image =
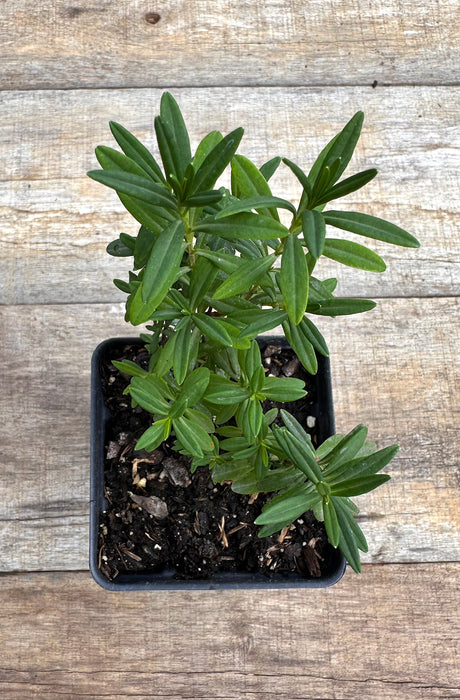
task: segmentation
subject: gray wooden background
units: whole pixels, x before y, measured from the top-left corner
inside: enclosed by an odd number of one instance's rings
[[[256,699],[305,700],[362,698],[372,700],[460,698],[458,668],[459,452],[460,241],[459,230],[459,4],[457,0],[304,0],[161,0],[157,2],[102,0],[3,0],[0,4],[0,345],[2,376],[0,398],[0,695],[7,700],[74,698]],[[331,348],[337,427],[342,433],[361,421],[381,447],[398,441],[402,449],[391,467],[392,481],[362,500],[360,521],[371,545],[361,577],[349,572],[336,588],[315,592],[109,593],[99,589],[88,574],[89,428],[89,364],[92,350],[103,338],[126,334],[120,294],[111,283],[113,277],[126,275],[125,261],[107,257],[104,246],[122,230],[133,234],[137,228],[113,194],[85,177],[86,170],[95,167],[94,146],[112,143],[107,120],[117,120],[153,146],[153,121],[163,89],[170,89],[182,107],[195,145],[208,130],[246,127],[242,151],[259,163],[279,152],[307,168],[320,148],[360,108],[366,113],[363,135],[352,165],[356,170],[377,166],[380,177],[342,203],[398,223],[421,239],[419,251],[373,246],[388,262],[384,277],[326,264],[324,270],[338,275],[341,294],[375,297],[378,309],[363,316],[320,321]],[[278,194],[294,201],[299,193],[287,169],[276,176]]]

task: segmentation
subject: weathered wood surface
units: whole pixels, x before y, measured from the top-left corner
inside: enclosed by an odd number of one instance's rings
[[[214,126],[226,132],[241,124],[247,127],[241,151],[260,164],[280,152],[308,168],[321,148],[359,108],[368,115],[350,173],[376,165],[380,175],[363,190],[344,199],[336,207],[362,210],[398,223],[418,237],[423,247],[416,252],[370,241],[370,246],[385,257],[389,268],[383,276],[344,268],[332,262],[323,265],[325,275],[339,275],[340,294],[368,296],[447,296],[460,293],[460,236],[458,226],[459,157],[459,90],[433,87],[365,88],[182,89],[173,91],[183,108],[194,144]],[[119,301],[122,297],[110,282],[115,277],[127,278],[129,260],[108,258],[104,247],[123,230],[136,234],[137,224],[123,209],[114,192],[86,178],[85,171],[98,166],[92,150],[99,143],[115,145],[108,128],[109,118],[123,123],[153,148],[153,119],[159,108],[161,90],[5,92],[0,103],[0,162],[8,165],[0,175],[4,183],[0,191],[1,242],[0,273],[0,303],[51,303]],[[294,202],[299,197],[299,185],[284,165],[273,178],[273,190]]]
[[[459,622],[458,611],[459,564],[432,565],[394,565],[365,567],[361,578],[350,573],[332,590],[312,591],[231,592],[151,593],[142,592],[111,594],[97,587],[86,573],[39,574],[1,577],[0,582],[0,603],[3,613],[0,623],[2,658],[0,665],[0,687],[2,696],[11,700],[74,698],[167,698],[173,700],[223,700],[267,698],[306,700],[361,698],[365,700],[422,700],[460,697],[458,657]]]
[[[137,0],[125,4],[112,0],[70,2],[66,0],[38,3],[27,0],[4,0],[2,4],[2,89],[169,86],[194,85],[330,85],[371,84],[375,81],[393,84],[453,84],[458,82],[459,64],[458,3],[454,0],[434,1],[409,0],[402,4],[396,0],[361,1],[337,0],[327,3],[316,0],[283,2],[279,0],[232,2],[228,0],[165,0],[153,6]]]
[[[452,561],[460,559],[460,529],[457,484],[460,451],[459,414],[459,300],[453,299],[382,299],[377,309],[363,316],[319,321],[331,347],[337,430],[345,432],[361,421],[369,425],[370,435],[381,447],[396,442],[402,447],[391,467],[393,481],[361,499],[361,524],[369,539],[370,551],[365,562]],[[87,565],[89,478],[89,366],[91,352],[102,339],[127,334],[121,305],[0,306],[0,365],[7,368],[0,396],[0,452],[3,476],[0,487],[0,539],[2,546],[1,571],[86,569]]]

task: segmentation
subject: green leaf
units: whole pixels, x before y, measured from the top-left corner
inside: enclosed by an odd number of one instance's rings
[[[205,336],[213,341],[225,346],[232,346],[232,339],[225,327],[220,324],[217,319],[203,313],[198,313],[193,315],[193,320],[196,325]]]
[[[304,346],[307,340],[318,352],[324,356],[329,356],[328,348],[325,339],[312,321],[306,316],[305,316],[297,327],[304,339]]]
[[[247,388],[243,387],[239,384],[216,374],[211,374],[210,380],[206,391],[204,397],[205,400],[212,404],[221,405],[236,404],[244,400],[250,396],[250,393]]]
[[[283,162],[287,165],[296,177],[302,186],[304,191],[305,195],[302,199],[306,200],[310,197],[312,189],[311,184],[308,177],[302,169],[297,165],[288,159],[283,157]]]
[[[299,440],[287,430],[274,427],[273,433],[278,443],[288,457],[298,469],[299,469],[315,484],[321,481],[323,476],[321,469],[317,463],[314,455],[311,449],[311,443],[307,440]]]
[[[340,498],[333,497],[333,501],[340,529],[340,534],[339,547],[342,552],[353,569],[357,573],[361,573],[361,565],[357,542],[362,540],[357,538],[356,528],[360,529],[353,516],[342,502]],[[364,537],[361,532],[362,538]]]
[[[301,323],[297,326],[293,324],[290,320],[283,321],[283,330],[290,345],[305,368],[311,374],[316,374],[318,367],[317,359],[313,344],[310,341],[302,331]]]
[[[153,245],[149,259],[146,266],[143,281],[143,301],[157,307],[167,294],[170,287],[175,280],[179,269],[184,247],[185,228],[183,222],[175,221],[160,234]]]
[[[353,496],[357,496],[371,491],[389,480],[391,476],[384,474],[376,474],[374,475],[366,476],[349,479],[339,482],[331,486],[331,493],[335,496],[345,496],[349,497]]]
[[[209,369],[205,367],[201,367],[196,369],[187,376],[179,390],[179,395],[171,408],[169,414],[172,419],[184,414],[186,409],[193,406],[200,401],[209,383],[210,373]]]
[[[153,177],[132,159],[124,154],[112,148],[105,146],[98,146],[95,150],[96,157],[99,163],[104,170],[112,170],[125,172],[137,175],[143,178],[147,175],[152,178],[155,182],[158,182],[157,178]]]
[[[340,158],[340,165],[336,171],[333,182],[337,181],[345,170],[350,161],[360,135],[364,118],[364,115],[362,111],[356,113],[346,125],[327,145],[321,152],[314,164],[309,174],[309,180],[312,184],[316,182],[325,166],[330,167]]]
[[[311,313],[318,315],[336,317],[334,316],[348,315],[365,312],[374,309],[377,304],[372,300],[348,298],[338,298],[336,299],[330,299],[322,300],[319,308],[312,308]]]
[[[325,528],[329,541],[333,547],[337,547],[340,540],[340,529],[335,508],[333,502],[328,497],[324,497],[322,502]]]
[[[163,186],[154,182],[146,177],[141,177],[128,172],[111,170],[94,170],[87,173],[90,178],[115,190],[119,193],[123,193],[150,204],[171,209],[177,209],[176,202],[167,189]]]
[[[232,193],[240,199],[251,199],[259,197],[271,197],[272,195],[270,188],[263,175],[256,165],[247,158],[238,154],[233,159],[231,164],[232,176]],[[275,207],[273,206],[264,207],[262,204],[261,211],[263,215],[270,216],[279,222],[279,217]]]
[[[157,235],[144,226],[141,226],[137,237],[135,241],[134,254],[134,269],[138,270],[146,265],[150,256],[152,248],[157,238]]]
[[[183,319],[183,324],[177,327],[175,332],[176,338],[173,348],[172,364],[173,368],[174,376],[178,384],[182,384],[188,372],[193,358],[196,357],[199,340],[199,333],[196,329],[192,328],[192,321],[190,317]]]
[[[166,419],[162,419],[157,421],[150,427],[146,430],[137,442],[135,446],[136,451],[144,449],[148,451],[152,451],[158,447],[169,435],[165,435],[165,426],[170,426],[170,422]]]
[[[124,126],[112,121],[108,123],[112,133],[117,142],[126,155],[136,162],[147,174],[159,182],[165,182],[164,177],[158,164],[153,156],[143,144],[131,133]]]
[[[356,547],[365,552],[369,551],[366,539],[354,516],[358,514],[359,510],[355,504],[349,499],[345,497],[331,497],[337,512],[340,527],[341,525],[342,535],[347,529],[353,537]],[[345,527],[344,521],[346,522],[347,526]]]
[[[209,260],[199,255],[194,265],[190,277],[190,308],[195,309],[203,300],[204,296],[213,284],[218,273],[218,268]]]
[[[129,386],[129,393],[141,407],[153,414],[167,415],[169,411],[169,405],[163,396],[160,380],[149,375],[145,377],[133,377]]]
[[[231,132],[218,142],[205,158],[194,177],[193,181],[190,188],[190,194],[202,190],[207,190],[213,187],[218,178],[223,172],[232,159],[239,145],[243,135],[244,129],[240,127]]]
[[[133,251],[123,243],[120,239],[117,239],[108,244],[106,251],[109,255],[116,257],[129,257],[133,255]]]
[[[265,163],[260,167],[260,171],[266,181],[268,182],[275,172],[279,166],[282,160],[281,157],[274,157]]]
[[[262,513],[254,521],[256,525],[265,525],[279,523],[280,521],[290,523],[315,506],[320,500],[320,496],[312,489],[311,485],[304,484],[295,487],[284,493],[272,499],[263,509]]]
[[[323,215],[319,212],[315,210],[307,210],[302,213],[302,228],[304,240],[310,253],[315,259],[319,259],[323,253],[325,241],[325,223]]]
[[[192,162],[195,172],[197,171],[204,161],[210,152],[221,142],[223,138],[222,134],[218,131],[212,131],[205,136],[199,144],[197,148]]]
[[[112,363],[119,371],[130,376],[136,376],[143,377],[149,374],[136,363],[129,360],[117,361],[113,360]]]
[[[341,465],[349,461],[354,458],[365,443],[368,431],[367,427],[360,424],[341,439],[339,443],[320,460],[320,466],[328,466],[328,471]]]
[[[188,197],[182,202],[183,206],[190,208],[197,207],[203,207],[209,205],[214,204],[220,201],[223,196],[223,192],[220,190],[207,190],[198,192]]]
[[[285,307],[291,322],[297,325],[301,320],[305,312],[308,300],[309,284],[309,276],[307,264],[301,241],[296,236],[292,234],[286,238],[284,245],[281,262],[280,281],[280,286]]]
[[[214,429],[214,424],[212,419],[207,415],[201,411],[188,407],[184,413],[185,417],[190,419],[192,422],[197,423],[208,433],[212,433]]]
[[[173,419],[173,425],[174,431],[178,440],[185,449],[192,455],[201,457],[205,452],[212,452],[214,447],[214,443],[211,437],[199,424],[183,416]]]
[[[372,443],[366,443],[353,460],[334,468],[327,467],[324,472],[328,482],[332,485],[342,480],[347,476],[354,478],[369,476],[375,474],[385,467],[394,457],[400,448],[396,445],[389,446],[376,452]],[[368,453],[367,448],[371,448],[372,452]]]
[[[246,337],[255,338],[260,334],[272,329],[282,324],[287,319],[287,313],[283,310],[268,310],[260,309],[254,317],[254,320],[248,324],[246,328],[242,330],[240,334],[242,338]],[[236,313],[234,317],[238,318]]]
[[[288,201],[281,198],[266,195],[268,196],[257,196],[233,202],[227,205],[216,215],[215,219],[221,219],[233,214],[250,211],[253,209],[260,210],[263,214],[263,210],[269,207],[276,208],[283,208],[288,210],[295,214],[296,212],[295,207]]]
[[[218,220],[214,218],[201,221],[196,225],[196,231],[211,234],[229,240],[238,239],[255,240],[255,241],[286,237],[289,233],[288,229],[279,222],[271,218],[260,214],[250,213],[235,214]]]
[[[122,280],[118,279],[114,279],[113,282],[115,286],[123,292],[129,294],[130,294],[132,290],[131,289],[130,284]]]
[[[280,410],[281,417],[286,427],[290,433],[300,441],[309,443],[311,440],[310,436],[307,434],[299,422],[295,418],[294,416],[284,409]]]
[[[347,195],[355,191],[360,189],[373,179],[379,172],[375,169],[368,169],[368,170],[360,172],[338,183],[333,187],[328,190],[316,200],[316,206],[321,205],[333,200]]]
[[[304,397],[306,393],[304,389],[305,383],[300,379],[289,377],[266,377],[261,390],[265,397],[274,401],[294,401]]]
[[[338,262],[351,267],[374,272],[383,272],[386,268],[385,262],[378,254],[361,245],[351,241],[332,238],[328,238],[325,242],[323,253],[326,257],[330,258]]]
[[[181,183],[187,167],[191,161],[191,154],[189,137],[181,111],[176,101],[169,92],[164,92],[161,98],[160,115],[157,119],[161,122],[167,142],[168,150],[168,156],[167,161],[170,167],[174,166],[170,172],[175,175]],[[166,175],[170,174],[166,171]]]
[[[263,258],[256,260],[250,260],[242,263],[215,291],[212,298],[218,300],[234,296],[246,291],[264,274],[272,267],[277,257],[274,253]]]
[[[392,244],[407,247],[416,248],[420,245],[416,238],[396,225],[379,218],[365,214],[353,212],[326,211],[324,215],[326,223],[335,227],[374,239],[383,241]]]
[[[119,198],[125,208],[141,225],[158,235],[168,224],[177,219],[177,214],[170,208],[168,209],[160,207],[154,204],[149,204],[146,202],[131,196],[117,192]]]
[[[243,260],[235,256],[226,253],[221,250],[217,251],[202,249],[197,249],[195,253],[197,257],[203,257],[209,260],[218,268],[229,274],[235,271],[242,264]]]

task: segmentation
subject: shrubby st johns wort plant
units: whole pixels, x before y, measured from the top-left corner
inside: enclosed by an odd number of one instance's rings
[[[317,371],[317,353],[328,355],[327,344],[312,318],[353,314],[373,309],[374,301],[334,296],[337,280],[316,278],[314,269],[321,256],[367,271],[384,272],[385,264],[381,257],[363,245],[337,237],[342,230],[398,246],[418,247],[418,240],[398,226],[367,214],[329,208],[330,202],[358,190],[378,174],[374,168],[341,179],[359,138],[364,116],[359,111],[325,147],[307,173],[287,158],[274,158],[259,167],[238,152],[244,129],[238,128],[224,136],[216,130],[206,135],[192,155],[188,133],[179,106],[169,93],[163,94],[155,131],[163,168],[141,142],[121,125],[113,122],[109,126],[121,151],[99,145],[95,153],[102,169],[89,172],[91,178],[113,189],[140,226],[136,237],[123,233],[107,249],[111,255],[134,258],[128,280],[113,280],[126,295],[126,321],[136,326],[148,324],[142,336],[150,355],[148,371],[129,361],[113,362],[119,370],[132,377],[127,391],[133,402],[152,414],[152,424],[139,439],[135,449],[153,450],[172,435],[175,449],[189,458],[192,473],[199,465],[209,465],[214,482],[231,481],[233,490],[239,494],[273,493],[257,520],[262,538],[281,530],[310,509],[324,524],[330,544],[339,547],[354,570],[361,571],[359,550],[367,551],[366,540],[356,520],[358,509],[351,498],[375,489],[391,477],[380,473],[397,452],[396,444],[377,451],[375,444],[367,441],[367,427],[359,425],[347,435],[335,434],[315,450],[310,437],[288,410],[263,410],[263,401],[289,402],[305,396],[304,383],[296,378],[266,376],[256,336],[281,325],[290,345],[309,374]],[[268,181],[281,164],[290,169],[300,185],[299,206],[272,194]],[[231,172],[231,187],[216,187],[216,182],[229,165]],[[290,225],[280,222],[279,209],[288,212]]]

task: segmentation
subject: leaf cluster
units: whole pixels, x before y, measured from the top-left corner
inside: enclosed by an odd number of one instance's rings
[[[281,325],[292,348],[309,373],[317,372],[317,354],[328,355],[327,343],[311,317],[355,314],[375,307],[373,300],[335,297],[336,279],[321,280],[313,274],[321,255],[348,266],[381,273],[386,267],[381,257],[364,245],[327,235],[327,226],[399,246],[418,247],[416,239],[398,226],[366,214],[325,210],[327,204],[362,187],[377,174],[373,168],[340,180],[350,160],[362,129],[363,114],[358,112],[321,152],[308,174],[287,158],[274,158],[260,167],[237,152],[244,132],[240,127],[225,135],[215,130],[206,135],[192,154],[189,136],[179,106],[169,93],[164,93],[154,125],[161,164],[131,132],[113,121],[109,126],[120,150],[98,145],[95,153],[101,168],[87,173],[93,179],[113,189],[140,226],[136,237],[123,232],[107,248],[109,255],[134,258],[128,280],[114,280],[117,287],[127,294],[125,319],[135,326],[148,324],[142,336],[151,355],[148,371],[129,361],[113,363],[132,378],[127,390],[133,403],[152,413],[152,424],[140,438],[136,449],[152,450],[171,435],[178,450],[190,457],[192,470],[203,464],[210,466],[214,481],[230,481],[239,493],[276,493],[257,520],[263,537],[284,528],[311,507],[324,523],[331,544],[341,549],[354,569],[360,569],[358,549],[365,550],[365,539],[355,520],[357,509],[349,498],[377,487],[389,477],[377,474],[395,454],[397,447],[378,451],[366,442],[366,428],[359,426],[347,436],[334,436],[315,451],[308,435],[289,413],[282,410],[283,427],[274,425],[277,408],[264,413],[264,401],[288,402],[305,396],[304,383],[296,378],[266,376],[256,337]],[[290,169],[301,186],[299,206],[272,194],[268,181],[282,163]],[[230,187],[217,185],[228,165],[231,172]],[[279,209],[291,216],[289,225],[281,222]]]

